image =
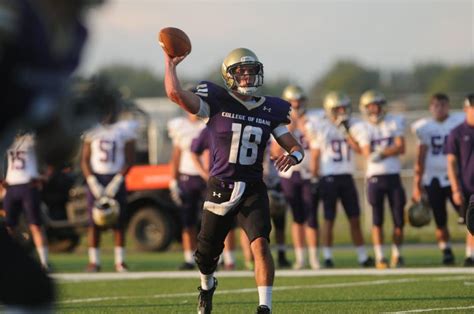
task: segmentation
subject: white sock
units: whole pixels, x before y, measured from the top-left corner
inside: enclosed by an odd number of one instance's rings
[[[201,288],[204,290],[209,290],[213,288],[214,286],[214,278],[213,274],[207,275],[200,273],[201,281]]]
[[[330,259],[332,260],[333,258],[332,252],[332,248],[330,247],[325,246],[324,248],[323,246],[323,255],[325,260]]]
[[[311,267],[311,268],[315,269],[319,269],[320,267],[317,251],[317,247],[310,247],[308,248],[309,254],[309,259]]]
[[[223,252],[223,256],[224,264],[227,265],[235,264],[234,250],[227,250]]]
[[[466,246],[466,257],[472,257],[472,249],[467,243]]]
[[[450,249],[451,247],[451,243],[448,241],[449,242],[441,241],[438,244],[438,245],[440,249],[441,250]]]
[[[259,305],[266,305],[270,310],[272,307],[272,286],[258,286],[259,301]]]
[[[99,248],[89,247],[88,251],[89,255],[89,262],[98,265],[100,265],[100,252]]]
[[[120,247],[116,246],[114,249],[115,257],[115,263],[116,265],[120,265],[120,264],[124,263],[125,255],[125,251],[124,247]]]
[[[392,244],[392,258],[397,258],[401,256],[401,245]]]
[[[191,250],[185,250],[184,253],[184,259],[186,263],[194,264],[195,263],[193,255],[193,251]]]
[[[376,261],[381,261],[384,257],[383,250],[383,246],[381,245],[374,245],[374,250]]]
[[[44,266],[48,266],[48,247],[46,246],[42,246],[44,247],[36,247],[37,251],[40,261],[40,263]]]
[[[300,265],[304,265],[305,263],[305,248],[299,247],[297,247],[293,250],[295,250],[295,254],[296,264]]]
[[[366,261],[368,257],[367,252],[365,245],[361,245],[357,247],[356,248],[358,258],[358,262],[361,263],[365,262]]]

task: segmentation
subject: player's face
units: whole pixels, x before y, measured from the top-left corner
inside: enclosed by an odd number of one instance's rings
[[[431,101],[430,106],[430,111],[434,119],[438,121],[442,121],[447,118],[447,117],[449,113],[449,103],[445,101],[441,101],[435,99]]]
[[[256,77],[259,71],[258,67],[254,65],[243,65],[236,67],[236,68],[233,74],[237,82],[240,87],[253,87],[256,80]]]
[[[367,106],[367,111],[369,115],[377,115],[381,114],[382,110],[381,105],[376,103],[372,103],[368,105]]]
[[[464,106],[464,111],[466,114],[466,116],[467,120],[472,121],[474,121],[474,105],[469,105],[471,106]]]

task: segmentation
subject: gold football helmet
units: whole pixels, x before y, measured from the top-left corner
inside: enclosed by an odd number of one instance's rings
[[[255,94],[259,87],[263,85],[264,72],[263,71],[263,64],[259,62],[258,58],[255,53],[248,49],[244,48],[238,48],[231,51],[224,60],[221,67],[221,74],[225,84],[228,89],[233,90],[243,95],[251,95]],[[239,76],[248,75],[254,79],[249,86],[240,86],[240,81]],[[248,71],[244,74],[237,73],[239,68],[243,66],[250,66],[251,71]]]
[[[351,114],[351,101],[348,95],[342,92],[338,92],[332,91],[327,94],[324,99],[323,106],[325,110],[328,117],[332,118],[335,123],[339,124],[343,121],[348,120]],[[342,107],[345,109],[344,113],[338,113],[338,108]]]
[[[430,223],[431,219],[431,214],[432,210],[429,206],[428,202],[422,199],[420,202],[414,203],[411,204],[408,209],[408,220],[411,225],[415,227],[421,227],[426,225]]]
[[[284,90],[282,94],[282,98],[287,101],[298,100],[302,100],[306,99],[306,96],[302,88],[298,86],[294,85],[288,85]]]
[[[369,90],[364,92],[360,98],[359,107],[361,112],[370,122],[375,123],[379,123],[383,118],[385,114],[385,109],[386,99],[383,93],[375,90]],[[372,114],[368,112],[367,106],[371,104],[376,104],[380,106],[380,112],[377,114]]]
[[[118,202],[114,199],[106,196],[102,196],[94,202],[94,205],[92,211],[92,217],[95,224],[100,227],[109,227],[115,224],[119,218],[120,210],[120,206]]]

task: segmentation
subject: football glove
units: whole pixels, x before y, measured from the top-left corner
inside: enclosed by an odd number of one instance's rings
[[[124,178],[122,174],[118,173],[113,178],[109,183],[105,189],[105,195],[112,198],[115,197],[115,196],[120,188]]]
[[[377,148],[375,151],[370,154],[369,159],[372,162],[379,162],[384,159],[383,152],[383,148]]]
[[[310,181],[311,189],[310,188],[312,196],[313,195],[317,195],[319,192],[319,186],[320,182],[319,181],[319,177],[311,177]]]
[[[95,199],[99,199],[102,195],[103,196],[104,191],[104,187],[98,182],[97,178],[93,175],[89,175],[86,179],[86,181],[88,185],[91,192],[95,198]]]
[[[177,206],[181,206],[182,205],[181,192],[179,188],[177,180],[174,179],[170,181],[169,186],[170,194],[171,198],[173,201]]]

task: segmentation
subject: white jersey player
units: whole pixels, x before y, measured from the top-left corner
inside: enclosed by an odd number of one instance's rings
[[[171,195],[174,201],[180,208],[181,219],[183,227],[182,230],[182,241],[184,256],[184,262],[179,268],[183,270],[194,269],[195,265],[193,254],[196,249],[197,225],[201,205],[206,187],[206,183],[201,176],[200,170],[193,161],[191,146],[193,139],[197,138],[201,132],[205,128],[205,124],[194,115],[188,114],[186,117],[178,117],[173,119],[168,122],[168,132],[173,144],[173,151],[172,158],[170,162],[172,166],[172,179],[169,186]]]
[[[309,158],[305,158],[300,164],[296,165],[285,172],[279,172],[282,190],[286,200],[290,206],[293,215],[292,234],[296,260],[294,264],[294,269],[300,269],[305,267],[306,246],[308,246],[310,267],[317,270],[320,266],[317,254],[318,223],[317,216],[317,196],[313,188],[314,185],[311,181]],[[288,129],[301,144],[304,149],[306,157],[310,155],[309,142],[305,139],[304,129],[307,119],[318,119],[319,114],[313,114],[308,117],[306,113],[306,97],[303,91],[300,87],[293,85],[288,85],[283,92],[282,98],[288,101],[292,105],[291,116],[291,123]],[[272,145],[272,155],[277,155],[283,151],[279,146],[275,140]]]
[[[358,195],[352,175],[355,169],[354,152],[361,150],[350,134],[351,127],[358,121],[351,116],[351,100],[346,94],[339,92],[329,92],[324,99],[324,106],[326,113],[324,118],[314,121],[309,121],[306,125],[306,131],[311,144],[311,166],[312,175],[319,178],[319,190],[324,209],[323,247],[324,263],[325,267],[334,267],[332,252],[334,220],[336,216],[336,204],[340,199],[350,223],[351,233],[353,237],[353,242],[357,249],[359,264],[365,267],[373,266],[374,261],[367,254],[360,226],[360,209],[358,201]]]
[[[24,211],[43,269],[48,270],[48,246],[47,239],[42,224],[40,208],[41,201],[40,190],[41,184],[39,177],[35,147],[35,136],[31,133],[18,133],[14,141],[6,152],[7,156],[8,164],[5,181],[6,185],[6,192],[3,203],[6,213],[6,225],[10,233],[15,233],[21,212]]]
[[[100,271],[100,256],[99,252],[100,232],[99,222],[94,217],[94,211],[98,210],[98,203],[105,202],[107,207],[115,202],[119,207],[117,222],[109,226],[114,229],[115,239],[115,268],[117,272],[125,272],[129,269],[124,260],[125,252],[124,246],[125,242],[125,222],[127,202],[127,197],[124,178],[134,161],[136,132],[137,123],[129,121],[116,122],[119,112],[119,100],[117,98],[109,104],[111,108],[106,108],[102,122],[84,135],[81,159],[81,168],[88,185],[87,198],[90,222],[88,231],[89,243],[89,263],[85,271],[92,272]]]
[[[391,266],[398,267],[403,265],[404,261],[401,255],[401,246],[403,241],[404,209],[406,198],[400,177],[401,163],[398,156],[405,152],[404,130],[406,122],[402,117],[386,114],[384,108],[386,103],[385,96],[377,91],[369,90],[362,95],[360,101],[360,109],[366,121],[354,125],[352,132],[361,149],[363,155],[368,159],[367,164],[368,200],[373,212],[373,237],[377,268],[387,268],[388,264],[384,256],[382,247],[383,243],[384,198],[388,197],[394,225]]]
[[[420,202],[424,193],[428,202],[433,211],[436,225],[436,238],[443,255],[442,263],[445,265],[451,265],[455,263],[454,255],[451,248],[450,237],[447,222],[447,214],[446,203],[449,198],[455,209],[460,213],[460,207],[455,205],[452,199],[451,188],[447,172],[447,163],[446,144],[449,132],[464,121],[465,117],[464,113],[449,113],[449,99],[447,95],[440,93],[432,95],[429,106],[432,117],[421,119],[412,124],[412,131],[416,136],[418,140],[418,146],[413,187],[413,193],[412,197],[414,202]],[[465,250],[471,250],[468,245]],[[462,214],[459,218],[464,218]],[[467,257],[471,256],[470,252]]]

